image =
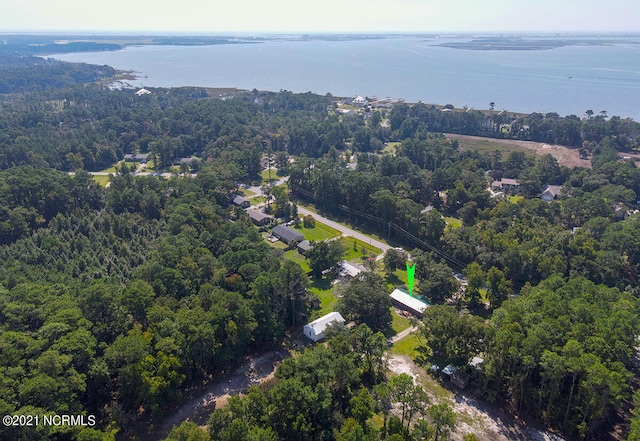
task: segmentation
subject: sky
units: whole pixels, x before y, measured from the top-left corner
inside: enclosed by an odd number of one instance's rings
[[[46,32],[69,31],[155,33],[221,34],[226,33],[315,33],[454,32],[640,32],[640,7],[637,0],[224,0],[111,0],[107,1],[87,0],[3,0],[0,17],[0,32]]]

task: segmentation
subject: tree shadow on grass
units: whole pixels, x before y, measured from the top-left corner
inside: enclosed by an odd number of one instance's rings
[[[322,278],[317,278],[311,277],[311,282],[310,286],[317,289],[324,290],[328,290],[332,288],[331,281],[330,279],[321,277]]]
[[[392,273],[393,274],[387,274],[385,278],[386,283],[391,285],[393,286],[404,285],[404,284],[397,275]]]

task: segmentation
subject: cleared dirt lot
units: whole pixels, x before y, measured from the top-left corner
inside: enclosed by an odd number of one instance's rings
[[[445,134],[446,138],[458,140],[461,151],[470,150],[484,152],[488,152],[500,150],[505,156],[514,151],[518,151],[539,156],[549,153],[557,160],[559,164],[569,167],[574,167],[579,166],[587,168],[591,168],[591,164],[590,160],[581,159],[578,153],[578,149],[570,148],[564,146],[547,144],[538,142],[500,139],[487,138],[483,137],[453,134]]]
[[[413,377],[415,382],[422,385],[432,398],[434,404],[445,402],[452,406],[458,417],[456,430],[450,438],[455,441],[460,440],[468,433],[473,433],[480,441],[560,441],[564,439],[552,433],[525,425],[500,409],[478,400],[464,392],[455,393],[443,388],[409,357],[401,355],[391,355],[388,361],[389,370],[395,374],[405,373]]]

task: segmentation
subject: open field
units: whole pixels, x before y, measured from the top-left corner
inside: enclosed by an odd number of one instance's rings
[[[261,203],[266,202],[266,198],[263,196],[258,196],[250,199],[250,204],[251,206],[255,206]]]
[[[390,351],[393,354],[399,355],[403,355],[414,359],[419,355],[417,348],[421,345],[418,337],[415,331],[397,341],[393,345]]]
[[[106,187],[110,180],[110,176],[94,175],[92,176],[93,180],[103,187]]]
[[[297,251],[297,249],[289,250],[284,253],[285,258],[293,261],[298,263],[305,272],[307,273],[311,271],[308,261],[305,256],[304,256]]]
[[[461,220],[453,217],[444,217],[447,227],[453,229],[460,228],[462,224]]]
[[[380,255],[382,251],[378,248],[359,239],[352,237],[345,237],[344,242],[346,249],[344,256],[344,260],[351,261],[357,261],[360,263],[362,260],[363,252],[363,248],[369,256],[375,256]],[[354,240],[356,245],[354,248]]]
[[[411,322],[409,318],[399,315],[397,310],[394,308],[392,308],[392,327],[395,332],[399,333],[403,331],[411,326]]]
[[[243,189],[245,188],[241,189],[240,188],[240,192],[245,196],[252,196],[256,195],[256,193],[248,189]]]
[[[319,279],[313,278],[310,288],[313,293],[317,295],[320,301],[320,309],[312,312],[310,320],[313,320],[329,313],[335,310],[335,307],[338,301],[338,298],[335,292],[335,285],[331,285],[330,279]]]
[[[460,150],[470,150],[485,153],[499,150],[502,154],[503,158],[515,151],[519,151],[531,155],[541,156],[548,153],[558,160],[560,166],[574,167],[578,166],[591,168],[591,161],[579,158],[578,150],[558,145],[551,145],[537,142],[488,138],[473,136],[453,134],[445,134],[448,139],[454,139],[458,140],[460,146]]]
[[[304,235],[305,239],[312,241],[321,241],[323,240],[332,239],[341,235],[341,232],[329,226],[318,221],[315,221],[315,227],[311,228],[307,228],[302,225],[298,228],[294,229]]]

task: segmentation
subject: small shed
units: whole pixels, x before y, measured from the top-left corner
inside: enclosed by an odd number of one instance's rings
[[[316,342],[324,338],[324,332],[328,325],[335,323],[344,323],[345,319],[341,315],[339,312],[332,312],[311,322],[304,326],[303,331],[306,336],[313,341]]]
[[[300,242],[304,240],[304,236],[300,233],[286,226],[282,225],[278,225],[272,229],[272,235],[277,238],[283,242],[288,244],[292,241],[296,242]]]
[[[302,242],[298,243],[297,249],[299,253],[304,255],[305,253],[313,248],[309,240],[303,240]]]
[[[421,316],[429,305],[426,303],[416,298],[411,296],[404,291],[399,289],[395,289],[390,295],[393,304],[397,307],[418,316]]]

